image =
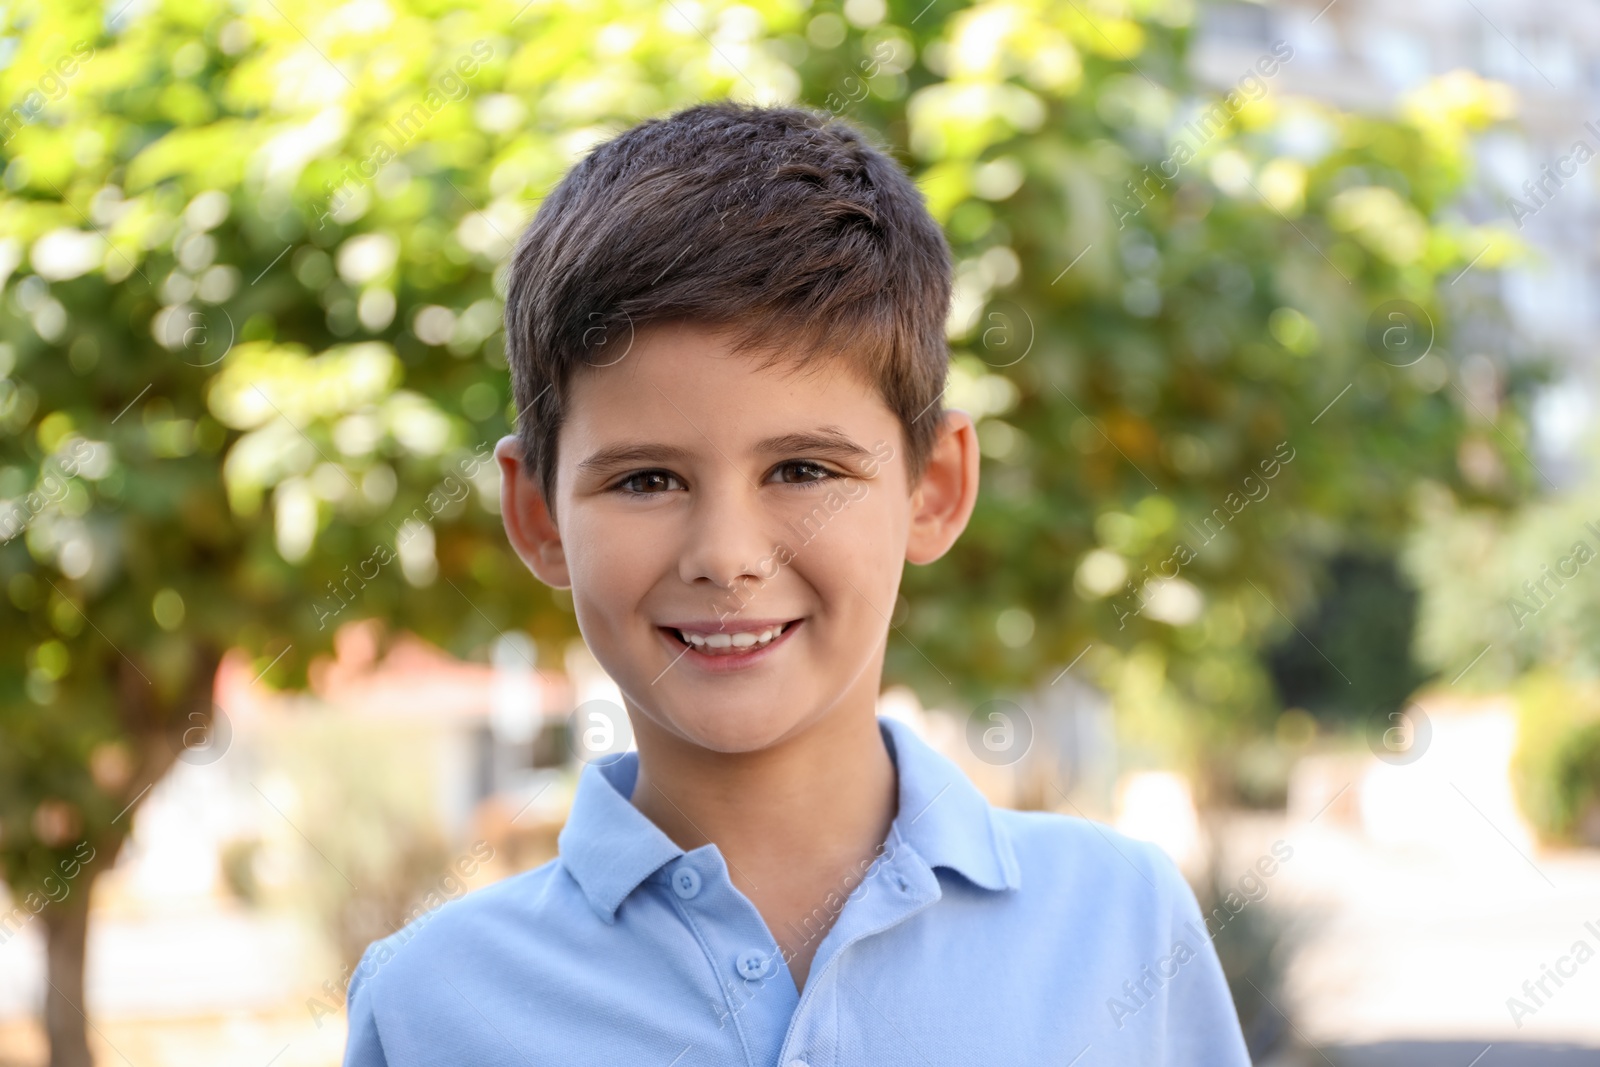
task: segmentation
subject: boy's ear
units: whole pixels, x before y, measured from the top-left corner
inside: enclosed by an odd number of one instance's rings
[[[930,564],[946,553],[966,527],[975,504],[979,478],[979,451],[973,421],[967,413],[953,409],[945,412],[937,440],[911,497],[911,512],[906,559],[913,564]]]
[[[501,515],[508,539],[522,561],[539,580],[554,588],[565,589],[570,587],[571,581],[559,532],[536,480],[524,463],[521,443],[515,435],[508,435],[497,442],[494,453],[501,472]]]

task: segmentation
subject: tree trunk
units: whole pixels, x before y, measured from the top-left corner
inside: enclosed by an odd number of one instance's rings
[[[197,721],[208,724],[212,721],[215,678],[221,656],[214,648],[204,644],[197,649],[197,662],[174,707],[162,708],[147,679],[124,663],[117,666],[118,712],[127,737],[134,743],[136,767],[125,790],[128,806],[118,818],[122,825],[108,827],[93,840],[95,856],[83,866],[66,898],[46,906],[40,917],[46,928],[48,988],[46,992],[45,1025],[50,1047],[49,1067],[95,1067],[87,1040],[89,1021],[83,995],[91,888],[97,875],[113,863],[144,794],[168,771],[182,747],[185,728]]]
[[[47,906],[40,917],[46,929],[48,987],[46,991],[45,1022],[50,1051],[49,1067],[94,1067],[87,1040],[84,995],[85,954],[90,892],[94,871],[84,870],[65,899]]]

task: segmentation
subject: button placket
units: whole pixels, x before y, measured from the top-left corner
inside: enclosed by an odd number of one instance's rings
[[[750,1064],[777,1063],[782,1041],[798,998],[784,967],[782,956],[757,908],[731,884],[724,861],[713,843],[679,857],[656,876],[656,885],[664,883],[672,889],[670,899],[705,956],[720,994],[712,1000],[717,1029],[740,1043]]]
[[[838,970],[846,953],[855,943],[895,928],[942,897],[938,877],[896,829],[891,838],[895,854],[881,865],[866,884],[872,885],[865,895],[851,902],[862,906],[852,915],[848,909],[824,939],[791,1020],[782,1048],[789,1055],[778,1060],[787,1067],[796,1061],[808,1064],[832,1064],[838,1039],[837,996]],[[818,1012],[832,1019],[832,1033],[815,1029],[823,1021]],[[846,914],[851,918],[852,933],[841,929]],[[845,939],[834,948],[828,943],[836,934]],[[822,1007],[831,1002],[835,1011]]]

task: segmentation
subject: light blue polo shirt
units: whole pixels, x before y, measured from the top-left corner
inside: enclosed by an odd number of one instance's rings
[[[993,808],[958,768],[896,720],[878,720],[898,773],[899,810],[877,860],[818,906],[816,931],[835,913],[838,920],[822,937],[802,994],[756,907],[733,884],[715,843],[684,852],[630,803],[638,754],[583,770],[555,860],[454,901],[367,949],[350,988],[347,1067],[622,1065],[629,1067],[844,1067],[848,1065],[1189,1065],[1248,1067],[1249,1059],[1223,974],[1189,885],[1161,850],[1080,818]]]

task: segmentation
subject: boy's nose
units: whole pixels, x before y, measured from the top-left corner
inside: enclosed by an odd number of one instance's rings
[[[731,470],[717,486],[703,485],[693,499],[692,517],[685,529],[685,539],[679,554],[679,568],[681,580],[692,585],[706,580],[720,589],[733,590],[738,584],[751,578],[760,581],[759,564],[772,550],[771,516],[762,508],[757,489]]]

